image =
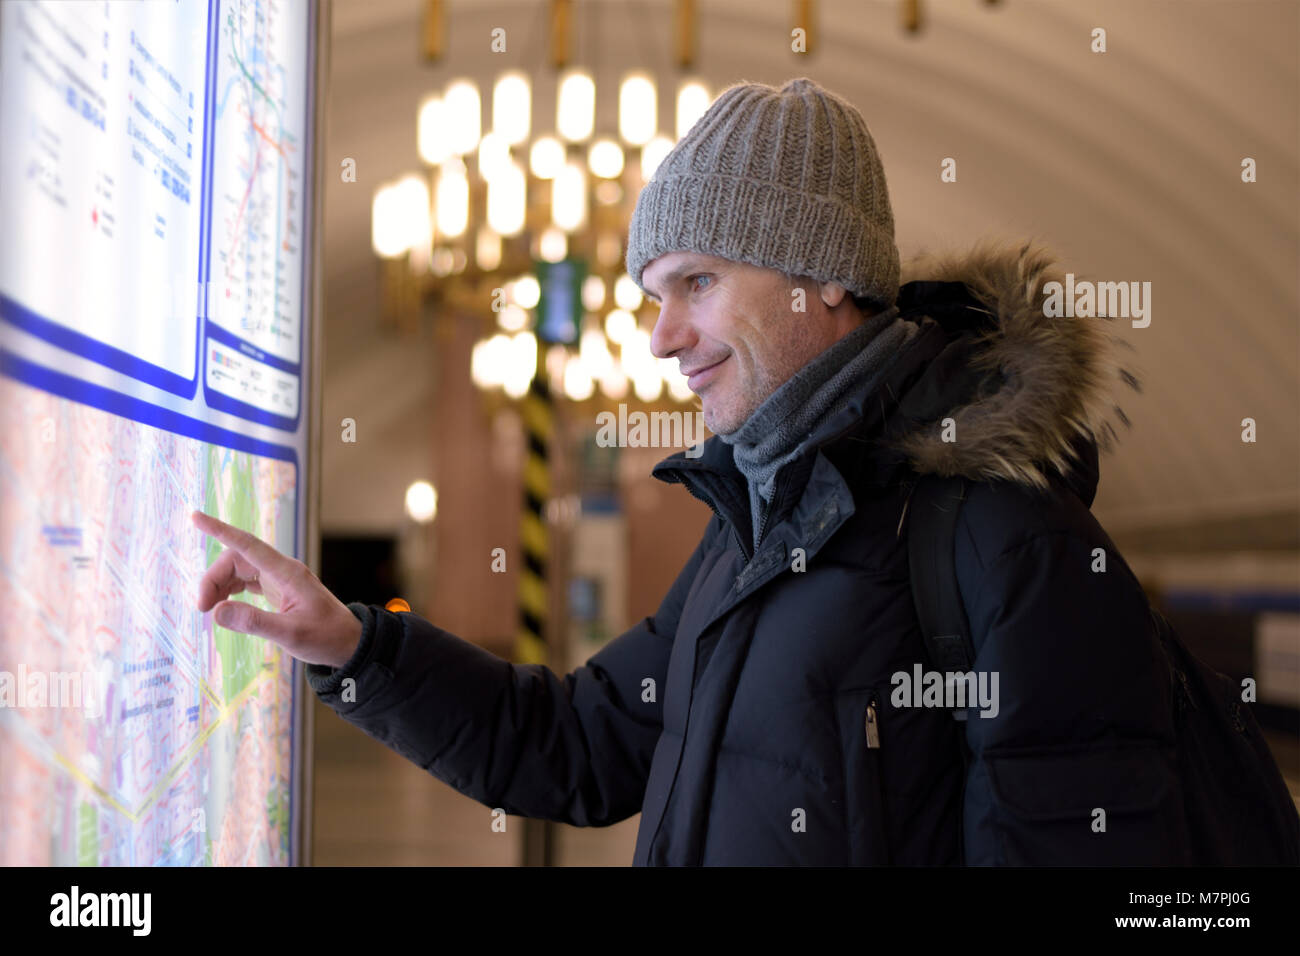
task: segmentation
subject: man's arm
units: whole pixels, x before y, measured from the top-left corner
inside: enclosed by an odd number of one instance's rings
[[[348,606],[362,623],[362,638],[352,658],[338,669],[309,664],[305,676],[322,701],[354,725],[467,796],[508,813],[587,826],[611,825],[639,812],[654,750],[662,729],[662,690],[653,702],[642,702],[642,682],[648,677],[663,689],[680,612],[717,522],[713,520],[657,611],[605,646],[586,663],[562,678],[544,666],[512,664],[410,612],[398,613],[354,603]]]
[[[1144,593],[1113,544],[1079,502],[1016,502],[1022,493],[1001,491],[992,500],[984,489],[984,508],[973,494],[958,527],[957,560],[976,653],[975,672],[990,681],[997,675],[996,714],[985,718],[970,710],[965,730],[972,754],[963,822],[968,865],[1170,865],[1183,859],[1184,839],[1179,828],[1179,795],[1167,677]],[[1006,508],[1042,508],[1028,521],[1016,519]],[[1020,527],[1014,538],[1000,537],[994,525]]]

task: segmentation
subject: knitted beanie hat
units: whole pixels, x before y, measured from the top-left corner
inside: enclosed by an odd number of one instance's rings
[[[869,299],[880,309],[891,307],[897,298],[900,269],[892,212],[880,157],[862,115],[855,107],[809,78],[790,79],[782,88],[746,81],[725,89],[663,160],[639,195],[630,225],[626,261],[627,272],[643,290],[642,271],[652,260],[668,252],[692,251],[841,284],[854,295]]]

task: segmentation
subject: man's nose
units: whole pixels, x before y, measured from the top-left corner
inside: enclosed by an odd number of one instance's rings
[[[678,306],[664,303],[661,307],[651,335],[650,348],[653,355],[658,358],[670,358],[683,349],[692,346],[694,336],[690,324]]]

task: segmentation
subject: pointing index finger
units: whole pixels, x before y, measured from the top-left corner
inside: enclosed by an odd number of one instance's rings
[[[215,538],[227,547],[237,552],[260,572],[283,576],[287,574],[290,562],[288,558],[252,534],[232,526],[199,510],[192,511],[192,521],[201,531]]]

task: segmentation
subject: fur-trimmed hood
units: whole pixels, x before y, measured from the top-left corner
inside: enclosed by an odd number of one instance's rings
[[[1116,424],[1131,425],[1116,397],[1122,389],[1141,390],[1140,380],[1131,365],[1132,346],[1114,334],[1111,318],[1051,318],[1044,315],[1044,284],[1066,278],[1050,253],[1033,241],[1012,245],[985,240],[966,253],[918,256],[905,263],[898,308],[906,318],[935,318],[949,335],[949,344],[911,388],[908,397],[921,396],[891,430],[886,445],[900,453],[919,474],[960,475],[975,480],[1006,480],[1037,488],[1046,487],[1051,470],[1062,476],[1088,504],[1095,494],[1097,452],[1110,450],[1118,438]]]

